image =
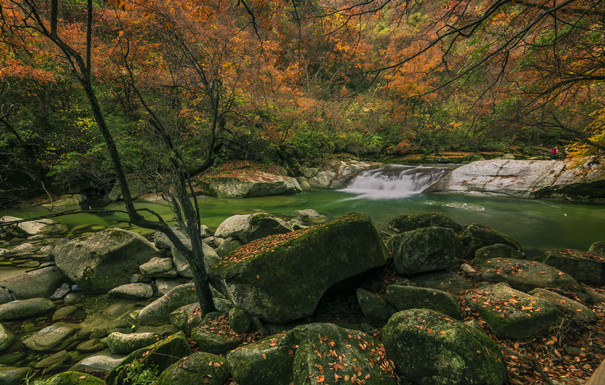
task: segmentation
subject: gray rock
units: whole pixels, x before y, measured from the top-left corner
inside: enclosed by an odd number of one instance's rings
[[[198,300],[193,283],[187,283],[176,287],[165,295],[156,300],[141,310],[137,317],[141,324],[159,324],[169,322],[170,313],[182,306],[197,302]]]
[[[85,290],[96,293],[104,293],[120,285],[129,283],[131,275],[139,272],[140,265],[159,255],[160,251],[139,234],[120,229],[110,229],[82,238],[65,241],[56,245],[52,253],[59,268],[74,282]]]
[[[64,273],[57,266],[52,266],[22,273],[12,277],[0,283],[4,286],[11,289],[17,299],[24,299],[40,297],[50,297],[55,291],[59,287],[68,280]]]
[[[16,300],[15,294],[8,288],[4,287],[0,285],[0,304],[2,304]]]
[[[157,248],[163,250],[170,250],[172,246],[172,243],[167,236],[163,233],[158,231],[159,232],[154,233],[154,243]],[[181,230],[175,227],[170,227],[180,240],[187,240],[188,238]]]
[[[437,311],[458,319],[462,318],[462,312],[456,296],[440,290],[410,286],[396,285],[391,285],[386,288],[385,297],[386,301],[395,307],[398,311],[412,309],[428,309]]]
[[[102,341],[98,339],[94,338],[94,339],[87,340],[80,343],[75,347],[76,352],[85,353],[96,352],[107,348],[107,344]]]
[[[55,304],[51,301],[45,298],[32,298],[30,299],[15,301],[0,305],[0,321],[22,319],[36,316],[47,313],[55,308]]]
[[[147,332],[149,333],[135,333],[125,334],[117,332],[113,332],[107,337],[106,342],[112,354],[128,354],[136,350],[150,345],[162,339],[158,334]]]
[[[482,265],[482,269],[481,276],[483,280],[490,282],[506,282],[512,287],[519,290],[526,291],[536,288],[559,288],[580,289],[579,284],[569,275],[551,266],[536,261],[532,261],[509,258],[493,258],[485,261]]]
[[[139,267],[141,272],[144,276],[153,278],[162,277],[175,277],[172,275],[165,275],[169,272],[174,272],[174,267],[173,262],[171,258],[164,258],[156,257],[143,264]]]
[[[64,297],[64,303],[68,305],[72,305],[77,303],[80,302],[83,296],[81,293],[77,293],[71,292]]]
[[[54,321],[58,321],[65,318],[69,315],[73,313],[79,309],[75,306],[69,305],[66,306],[60,307],[60,308],[56,310],[52,317],[53,322]]]
[[[166,294],[178,286],[191,282],[191,280],[183,277],[175,279],[156,279],[156,288],[159,295],[161,296]]]
[[[205,194],[222,198],[243,198],[297,193],[303,191],[296,179],[291,177],[272,174],[260,171],[255,171],[255,175],[251,178],[246,179],[238,177],[209,177],[201,180],[198,186],[201,187]]]
[[[71,356],[66,350],[62,350],[41,360],[35,365],[35,369],[44,369],[51,370],[57,367],[65,364],[71,361]]]
[[[407,380],[419,385],[500,385],[504,382],[506,373],[499,346],[480,330],[468,327],[462,322],[454,320],[439,312],[425,309],[414,309],[399,312],[393,315],[382,331],[382,339],[388,356],[394,363],[398,370]]]
[[[23,384],[25,379],[32,371],[32,369],[27,367],[14,367],[2,366],[0,369],[0,384],[5,385],[19,385]]]
[[[62,230],[62,225],[59,223],[51,219],[42,219],[38,220],[34,220],[30,221],[22,222],[16,225],[20,230],[29,235],[46,234],[54,232],[58,232]],[[0,218],[0,222],[8,222],[22,220],[22,218],[13,217],[9,216],[4,216]]]
[[[312,188],[329,188],[332,181],[336,178],[337,174],[331,171],[320,171],[313,177],[309,178],[308,182]]]
[[[132,283],[130,284],[122,285],[115,288],[109,291],[108,294],[117,297],[131,299],[148,299],[153,297],[154,293],[153,288],[150,284],[140,283]]]
[[[193,278],[193,274],[189,265],[184,255],[174,246],[172,246],[171,250],[173,258],[173,262],[176,267],[178,275],[188,278]],[[211,266],[219,262],[220,258],[213,248],[206,243],[202,243],[202,248],[204,255],[204,264],[207,270]],[[186,247],[191,248],[191,242],[188,240],[184,241]]]
[[[8,349],[12,344],[14,340],[14,335],[7,329],[2,325],[0,323],[0,352],[2,352]]]
[[[57,351],[63,349],[76,339],[73,338],[79,329],[79,325],[60,322],[49,326],[41,330],[32,336],[27,338],[23,342],[29,349],[37,351]]]
[[[53,300],[59,300],[63,299],[66,295],[70,293],[71,289],[71,285],[67,283],[63,283],[61,286],[56,289],[50,297],[49,299]]]
[[[235,348],[242,343],[242,339],[234,335],[225,335],[214,332],[201,327],[194,327],[191,332],[191,339],[196,342],[200,350],[214,354],[224,354]]]
[[[325,216],[312,209],[305,209],[301,210],[298,210],[294,211],[293,216],[304,221],[315,220],[317,220],[325,218]]]
[[[256,239],[262,238],[269,235],[286,233],[293,230],[282,220],[265,213],[255,213],[257,214],[235,215],[228,218],[219,225],[214,236],[225,238],[232,237],[239,239],[242,243],[248,243]]]
[[[446,269],[452,267],[457,264],[456,249],[457,235],[451,228],[439,227],[426,227],[406,232],[392,237],[389,242],[388,246],[392,253],[396,270],[400,274],[412,274]]]
[[[80,371],[94,374],[104,376],[112,370],[122,364],[122,363],[126,357],[122,356],[117,356],[102,354],[94,355],[83,359],[70,368],[71,371]]]

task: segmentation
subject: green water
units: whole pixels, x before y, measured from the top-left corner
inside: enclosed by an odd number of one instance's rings
[[[559,248],[572,248],[587,249],[593,241],[605,240],[605,206],[536,200],[523,200],[499,198],[483,198],[453,195],[421,194],[407,198],[378,200],[372,200],[337,191],[310,191],[295,195],[240,199],[221,199],[206,197],[199,197],[203,223],[214,229],[229,215],[249,213],[262,210],[279,215],[291,215],[294,210],[310,208],[329,216],[336,216],[350,212],[361,212],[370,215],[378,226],[385,226],[390,219],[398,215],[423,213],[435,211],[442,212],[462,224],[479,223],[503,232],[517,239],[528,253],[534,255],[546,249]],[[127,227],[125,214],[97,214],[84,213],[55,218],[69,228],[72,235],[118,225]],[[165,220],[173,222],[174,216],[166,205],[142,203],[138,207],[145,207],[160,213]],[[11,210],[8,215],[30,218],[48,213],[42,210]],[[123,209],[118,203],[106,207],[106,209]],[[135,229],[141,233],[148,230]]]

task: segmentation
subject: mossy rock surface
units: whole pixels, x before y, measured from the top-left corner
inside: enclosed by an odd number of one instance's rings
[[[600,256],[605,257],[605,241],[599,241],[592,243],[588,250],[588,253],[595,254]]]
[[[128,378],[128,372],[134,368],[141,370],[150,369],[159,374],[173,364],[183,357],[191,354],[191,350],[184,334],[180,332],[171,336],[148,347],[137,350],[128,355],[124,360],[121,365],[109,372],[105,379],[107,385],[134,385]]]
[[[71,371],[67,371],[55,375],[41,382],[39,385],[104,385],[105,381],[89,374],[81,372]]]
[[[183,306],[194,303],[200,303],[196,293],[194,283],[187,283],[182,285],[177,286],[163,296],[157,299],[142,309],[139,313],[137,317],[140,323],[145,325],[150,324],[157,324],[168,323],[170,319],[170,314],[174,311]]]
[[[548,251],[540,258],[543,262],[569,274],[577,280],[583,282],[594,284],[601,284],[605,283],[605,257],[599,255],[586,252],[580,250],[568,249],[560,249]]]
[[[411,280],[415,285],[455,293],[459,293],[473,288],[472,284],[454,271],[439,271],[437,272],[430,272],[417,275],[411,277]]]
[[[450,228],[440,227],[426,227],[406,232],[392,237],[388,242],[388,246],[392,253],[395,266],[398,273],[403,275],[442,270],[452,267],[457,263],[456,250],[456,245],[458,238],[454,230]]]
[[[237,348],[227,354],[227,360],[232,370],[234,380],[239,384],[254,385],[295,385],[355,383],[370,385],[396,385],[396,381],[393,369],[386,357],[385,351],[381,342],[361,332],[342,328],[332,324],[316,323],[299,326],[286,333],[278,334],[257,342]]]
[[[557,293],[542,288],[538,288],[531,291],[529,294],[538,298],[544,299],[552,304],[565,313],[573,319],[582,323],[595,323],[598,319],[597,315],[591,309],[577,301]]]
[[[386,288],[385,299],[399,311],[403,310],[424,308],[434,310],[448,315],[457,319],[461,319],[462,312],[456,296],[450,293],[434,289],[410,286],[398,285],[391,285]]]
[[[223,385],[230,376],[230,370],[224,357],[205,352],[196,352],[188,356],[183,358],[163,371],[158,380],[156,385],[190,385],[194,384]]]
[[[507,235],[482,225],[474,224],[470,224],[465,227],[460,234],[466,249],[466,255],[472,258],[477,250],[483,247],[498,244],[502,244],[507,245],[518,250],[522,250],[518,241]]]
[[[506,282],[513,288],[524,291],[528,291],[537,288],[560,288],[579,289],[580,287],[577,281],[567,273],[548,265],[536,261],[532,261],[509,258],[493,258],[483,262],[481,276],[483,280],[490,282]]]
[[[390,304],[385,301],[385,299],[362,288],[358,288],[356,291],[356,296],[362,312],[367,321],[374,326],[381,327],[385,325],[388,320],[397,310]]]
[[[360,214],[350,214],[327,223],[298,231],[267,237],[247,244],[228,256],[219,264],[212,267],[209,271],[210,279],[215,288],[227,296],[235,305],[249,314],[273,323],[286,323],[312,314],[325,291],[337,283],[386,264],[388,257],[383,243],[372,221],[368,216]]]
[[[505,283],[500,283],[484,289],[477,289],[467,294],[466,298],[468,302],[482,317],[496,336],[500,338],[525,339],[533,337],[551,328],[560,324],[564,317],[563,312],[546,300],[531,296],[521,291],[515,290]]]
[[[482,265],[486,260],[494,258],[505,258],[526,259],[526,255],[522,252],[517,249],[505,244],[492,244],[494,245],[486,246],[482,247],[476,250],[472,263],[476,265]]]
[[[217,354],[224,354],[238,346],[242,341],[241,339],[233,336],[219,334],[213,331],[203,329],[203,324],[202,326],[193,328],[191,332],[191,339],[195,341],[201,351]]]
[[[434,226],[451,228],[456,232],[462,231],[463,226],[454,221],[450,218],[443,214],[438,212],[431,213],[421,214],[403,215],[399,216],[389,221],[388,226],[392,229],[400,233],[425,227]]]
[[[129,354],[136,350],[150,345],[162,339],[162,337],[155,333],[134,333],[126,334],[118,332],[113,332],[107,337],[106,342],[112,354]]]
[[[505,379],[505,369],[499,347],[484,332],[453,319],[442,313],[426,309],[413,309],[395,313],[382,330],[382,340],[389,358],[393,361],[402,377],[416,385],[501,385]]]
[[[195,327],[203,323],[203,319],[199,303],[193,303],[191,304],[182,306],[172,312],[169,317],[172,325],[178,329],[188,332]]]

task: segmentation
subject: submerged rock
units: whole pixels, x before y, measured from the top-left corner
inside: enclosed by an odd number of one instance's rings
[[[386,251],[377,231],[369,217],[359,214],[351,214],[328,223],[310,228],[258,240],[240,248],[210,269],[209,276],[215,288],[227,296],[235,306],[244,310],[251,315],[275,323],[284,323],[312,314],[320,298],[328,288],[345,279],[386,264],[388,258]]]
[[[426,227],[406,232],[392,237],[389,242],[388,246],[392,253],[395,266],[398,273],[402,275],[433,271],[442,270],[455,266],[457,262],[456,251],[456,245],[458,238],[455,232],[451,228],[439,227]]]
[[[501,385],[505,379],[505,368],[499,348],[488,336],[481,331],[433,310],[421,309],[413,309],[395,313],[382,330],[382,338],[387,354],[404,378],[418,385]]]
[[[52,252],[58,267],[74,282],[87,291],[95,293],[104,293],[120,285],[129,283],[132,275],[139,272],[139,266],[154,257],[158,256],[160,252],[148,241],[140,235],[129,231],[114,228],[99,232],[87,237],[64,241],[57,244]]]

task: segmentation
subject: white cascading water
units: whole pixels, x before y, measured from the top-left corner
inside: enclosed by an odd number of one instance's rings
[[[389,165],[384,168],[366,171],[354,178],[348,187],[339,191],[358,195],[361,197],[369,199],[392,199],[409,197],[420,193],[442,178],[447,173],[452,169],[448,167],[428,166]]]

